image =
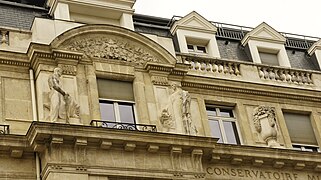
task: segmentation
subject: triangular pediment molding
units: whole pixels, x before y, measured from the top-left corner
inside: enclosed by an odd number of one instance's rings
[[[284,44],[286,42],[286,38],[269,25],[267,23],[263,22],[252,30],[253,31],[248,32],[241,41],[242,45],[245,46],[251,40],[255,40],[267,42],[271,42],[280,44]]]
[[[215,33],[217,32],[217,28],[215,26],[202,16],[196,12],[194,11],[191,12],[179,20],[174,23],[170,30],[172,34],[175,34],[178,29],[183,29],[187,30],[203,32],[210,33]]]
[[[158,44],[148,38],[133,31],[121,27],[108,25],[87,25],[75,28],[68,31],[59,36],[50,44],[51,48],[83,53],[86,58],[97,59],[104,61],[109,61],[109,60],[126,62],[143,67],[142,66],[147,63],[150,62],[162,64],[176,64],[176,59],[168,51]]]
[[[312,45],[308,50],[309,51],[307,51],[310,56],[314,54],[316,50],[321,50],[321,39],[320,39]]]

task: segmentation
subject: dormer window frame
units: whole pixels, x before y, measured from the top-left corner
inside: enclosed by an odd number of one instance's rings
[[[170,30],[172,35],[175,36],[180,53],[187,53],[185,54],[193,53],[199,55],[204,55],[216,58],[220,58],[220,55],[217,42],[216,41],[216,36],[217,28],[213,24],[197,13],[197,12],[193,11],[179,20],[175,22],[172,26]],[[197,46],[205,46],[206,53],[197,50]],[[188,49],[188,45],[193,45],[193,51]],[[194,49],[194,44],[196,46]]]
[[[247,33],[241,41],[241,43],[243,46],[248,48],[251,56],[252,60],[254,63],[263,64],[260,56],[260,52],[262,49],[267,50],[267,52],[277,53],[277,57],[279,66],[287,67],[291,67],[291,66],[285,47],[286,38],[270,26],[264,22],[263,22],[251,31]]]
[[[188,49],[189,52],[194,53],[207,54],[208,50],[207,52],[207,47],[203,45],[191,44],[188,43],[187,45]],[[200,49],[201,48],[203,49]]]

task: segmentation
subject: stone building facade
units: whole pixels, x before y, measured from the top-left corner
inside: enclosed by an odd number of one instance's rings
[[[47,0],[41,7],[28,4],[0,1],[0,108],[0,179],[87,180],[158,180],[222,179],[259,180],[321,180],[321,157],[320,153],[321,135],[321,39],[279,32],[264,22],[253,28],[230,25],[209,21],[194,11],[184,16],[170,19],[134,14],[134,0]]]

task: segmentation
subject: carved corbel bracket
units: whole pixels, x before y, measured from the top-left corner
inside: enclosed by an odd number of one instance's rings
[[[77,71],[77,66],[82,57],[83,57],[83,53],[74,52],[61,50],[53,50],[52,53],[55,60],[60,68],[62,69],[63,73],[63,74],[70,75],[76,75]]]
[[[203,170],[202,162],[203,150],[201,149],[194,149],[191,154],[192,156],[192,164],[195,171],[202,172]]]
[[[167,86],[169,85],[168,79],[168,75],[173,71],[174,67],[171,65],[160,64],[152,63],[147,63],[144,68],[148,71],[151,77],[151,80],[154,85],[158,85]]]
[[[182,148],[180,147],[172,147],[171,150],[171,158],[173,170],[178,171],[180,171],[182,169],[181,164],[181,160]]]
[[[171,72],[169,76],[169,79],[175,81],[181,81],[183,78],[188,72],[190,68],[190,65],[189,64],[177,63],[174,68]]]

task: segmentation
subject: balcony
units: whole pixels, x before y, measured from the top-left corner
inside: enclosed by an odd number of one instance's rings
[[[0,135],[9,134],[10,134],[9,127],[9,125],[0,125]]]
[[[157,129],[155,125],[138,124],[124,123],[117,122],[111,121],[110,121],[92,120],[90,124],[92,126],[105,128],[120,129],[128,130],[139,131],[156,132],[157,132]]]
[[[321,71],[298,69],[279,66],[275,66],[255,63],[242,61],[219,58],[212,58],[204,56],[198,56],[189,54],[177,53],[178,62],[189,66],[189,69],[182,85],[183,86],[192,88],[196,88],[196,90],[203,89],[217,90],[217,93],[226,92],[235,93],[237,98],[243,93],[244,97],[248,95],[248,94],[267,97],[284,98],[321,102],[321,98],[319,98],[319,93],[321,90]]]

